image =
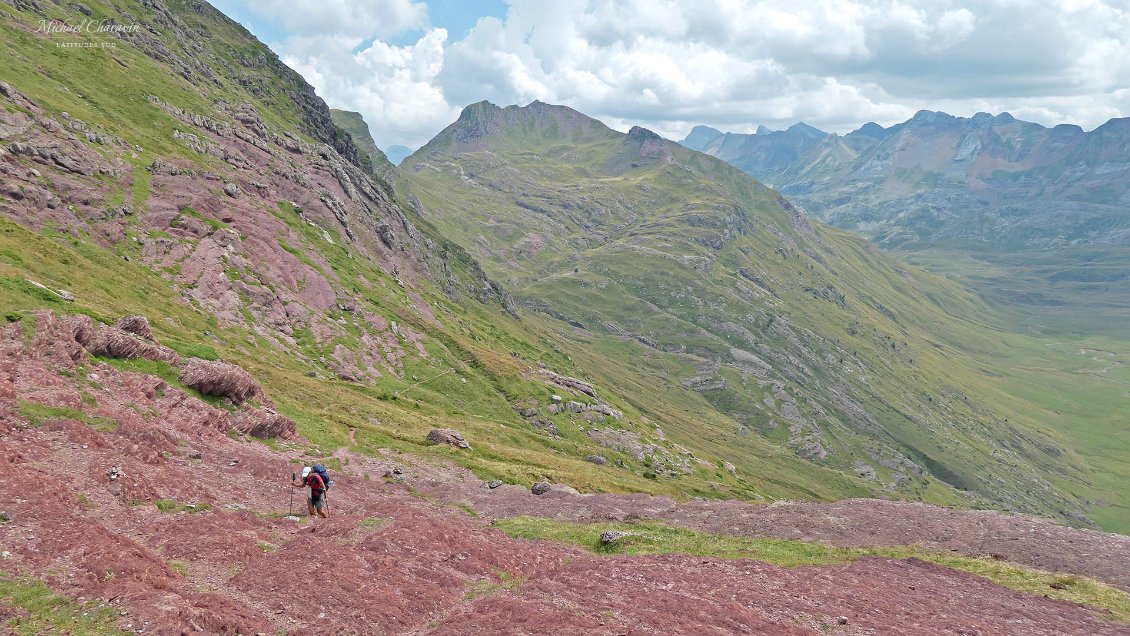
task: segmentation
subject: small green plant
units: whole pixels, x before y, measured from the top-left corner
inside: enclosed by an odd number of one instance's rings
[[[257,541],[256,545],[261,552],[265,554],[269,554],[274,552],[278,550],[278,546],[268,542],[264,541]]]
[[[125,632],[118,630],[115,625],[119,617],[115,609],[92,603],[83,604],[67,597],[53,593],[42,581],[12,577],[0,571],[0,606],[18,608],[26,612],[26,616],[17,615],[4,621],[0,621],[0,626],[17,636],[35,636],[43,634],[80,634],[94,636],[124,636]]]
[[[181,504],[174,499],[162,498],[153,502],[157,509],[162,512],[169,513],[177,513],[181,512],[194,513],[199,513],[208,511],[212,509],[212,505],[206,502]]]
[[[168,565],[182,576],[187,577],[189,574],[189,568],[188,564],[183,561],[172,559],[168,561]]]
[[[101,432],[111,432],[117,429],[117,423],[113,420],[101,416],[89,415],[78,409],[48,405],[21,400],[17,408],[17,414],[27,419],[32,426],[39,427],[55,421],[64,420],[75,420],[86,424]]]

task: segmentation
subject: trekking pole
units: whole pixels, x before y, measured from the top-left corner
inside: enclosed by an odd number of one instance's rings
[[[296,473],[292,472],[292,481],[288,490],[290,491],[289,506],[288,508],[289,516],[293,516],[293,496],[294,492],[293,483],[296,479]]]

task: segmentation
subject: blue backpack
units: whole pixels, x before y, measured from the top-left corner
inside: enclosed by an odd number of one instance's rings
[[[314,464],[312,470],[315,474],[319,475],[323,482],[327,493],[333,483],[332,479],[330,479],[327,469],[321,464]]]

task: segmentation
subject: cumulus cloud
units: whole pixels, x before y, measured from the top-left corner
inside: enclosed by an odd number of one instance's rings
[[[846,131],[870,120],[889,125],[906,119],[919,109],[937,109],[968,116],[977,111],[1006,112],[1047,124],[1070,122],[1093,128],[1109,118],[1130,114],[1126,87],[1130,85],[1130,11],[1122,0],[917,0],[818,0],[785,4],[770,0],[510,0],[505,16],[481,18],[459,41],[448,41],[446,30],[432,26],[426,5],[413,0],[383,0],[363,4],[341,0],[296,0],[282,18],[270,18],[270,0],[250,0],[249,6],[289,35],[272,45],[335,106],[362,111],[379,144],[420,145],[455,117],[462,106],[485,98],[500,104],[542,101],[567,104],[621,129],[639,123],[676,138],[699,122],[734,130],[753,130],[760,123],[777,129],[801,120],[829,130]],[[393,34],[419,33],[416,43],[398,46],[389,43]]]

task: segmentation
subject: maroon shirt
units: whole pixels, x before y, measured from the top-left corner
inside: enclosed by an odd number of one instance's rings
[[[311,488],[311,492],[314,497],[321,495],[325,490],[324,482],[318,474],[313,472],[303,479],[303,484]]]

